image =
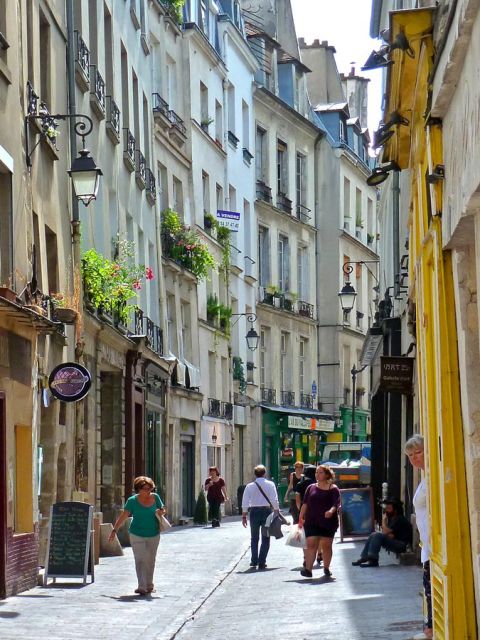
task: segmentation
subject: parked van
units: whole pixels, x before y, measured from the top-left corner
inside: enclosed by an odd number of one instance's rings
[[[368,486],[371,482],[371,442],[341,442],[335,443],[325,443],[320,451],[320,464],[328,464],[335,472],[335,482],[338,486],[343,487]]]

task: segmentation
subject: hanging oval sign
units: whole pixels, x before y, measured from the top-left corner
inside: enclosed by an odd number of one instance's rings
[[[56,398],[65,402],[75,402],[84,398],[87,394],[91,386],[91,376],[88,370],[80,364],[73,362],[61,364],[54,368],[49,377],[49,387],[51,392]]]

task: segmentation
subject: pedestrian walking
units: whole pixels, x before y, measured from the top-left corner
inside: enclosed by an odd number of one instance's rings
[[[429,557],[430,555],[430,528],[427,498],[427,485],[425,477],[422,477],[413,498],[413,503],[416,519],[416,524],[419,532],[421,544],[421,560],[423,567],[423,584],[426,606],[426,615],[424,623],[424,636],[427,638],[433,638],[432,603],[431,590],[430,567]],[[413,467],[425,472],[424,441],[423,435],[415,434],[406,442],[404,450]]]
[[[403,505],[401,501],[395,498],[388,498],[382,503],[385,509],[382,519],[382,532],[378,531],[370,534],[362,551],[360,558],[352,563],[353,566],[372,567],[379,567],[379,554],[382,547],[391,552],[398,553],[402,553],[406,551],[407,546],[411,544],[412,538],[412,525],[403,514]]]
[[[269,514],[273,511],[279,512],[279,504],[277,492],[275,485],[272,481],[266,479],[266,469],[264,465],[257,465],[254,469],[256,480],[247,484],[243,495],[242,504],[242,525],[247,528],[247,512],[249,513],[251,537],[251,559],[250,566],[260,569],[266,569],[266,560],[270,545],[270,537],[263,534],[262,531],[260,550],[258,548],[261,528],[265,523]]]
[[[109,542],[113,541],[118,530],[125,520],[131,516],[132,520],[129,527],[130,541],[135,561],[138,586],[134,593],[145,595],[154,591],[153,576],[154,572],[156,555],[160,539],[160,530],[157,516],[165,515],[166,511],[159,495],[155,492],[155,485],[152,479],[146,476],[140,476],[134,479],[133,487],[135,493],[126,502],[124,508],[118,517],[108,538]]]
[[[295,494],[299,514],[302,505],[306,490],[311,484],[315,484],[316,480],[316,469],[315,465],[304,465],[304,478],[296,485]],[[322,554],[321,543],[320,541],[317,550],[317,563],[319,566],[322,562]],[[305,549],[304,551],[304,561],[303,566],[306,567],[305,556]]]
[[[290,503],[289,512],[292,516],[293,524],[297,524],[299,517],[299,507],[298,507],[295,493],[296,487],[304,478],[304,463],[298,460],[294,465],[294,471],[291,472],[289,478],[289,482],[284,499],[285,503],[289,499]]]
[[[316,471],[316,483],[307,487],[300,512],[299,527],[304,527],[307,541],[307,548],[305,552],[305,565],[300,572],[303,577],[312,577],[312,568],[319,544],[321,545],[325,577],[332,577],[330,566],[333,552],[332,547],[334,537],[339,525],[338,514],[340,503],[340,493],[338,488],[334,483],[334,473],[327,465],[318,465]]]
[[[226,491],[226,487],[224,479],[220,476],[219,467],[213,466],[209,468],[209,477],[206,479],[204,484],[207,495],[207,500],[209,507],[208,514],[208,518],[212,523],[212,527],[219,527],[221,519],[221,505],[228,499]]]

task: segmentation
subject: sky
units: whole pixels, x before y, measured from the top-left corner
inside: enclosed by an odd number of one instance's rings
[[[381,116],[381,69],[365,72],[360,70],[373,49],[378,50],[382,43],[369,37],[372,0],[291,0],[296,29],[297,37],[303,37],[307,44],[311,44],[314,39],[325,40],[337,50],[335,56],[339,73],[348,74],[352,66],[356,66],[356,73],[370,79],[369,88],[369,114],[368,118],[370,134],[377,129]]]

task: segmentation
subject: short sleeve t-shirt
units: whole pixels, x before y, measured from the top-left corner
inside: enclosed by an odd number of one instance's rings
[[[307,506],[305,521],[305,526],[309,527],[312,526],[324,528],[334,533],[337,529],[339,524],[337,511],[331,518],[325,518],[325,512],[335,506],[338,511],[340,501],[340,494],[339,490],[335,485],[331,486],[328,490],[320,489],[315,483],[307,487],[303,501]]]
[[[405,545],[411,544],[412,540],[412,526],[405,516],[401,515],[394,517],[389,521],[387,525],[391,530],[395,539],[405,543]]]
[[[129,528],[129,532],[135,535],[143,537],[153,537],[159,534],[159,524],[155,514],[156,510],[164,507],[163,503],[157,493],[152,493],[155,500],[151,506],[145,506],[140,503],[136,494],[131,496],[125,503],[124,509],[131,514],[132,520]]]

